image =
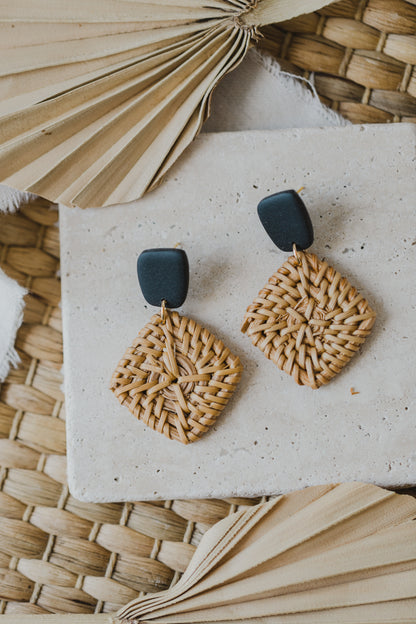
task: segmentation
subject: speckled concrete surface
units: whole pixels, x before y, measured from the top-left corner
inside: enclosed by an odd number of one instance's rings
[[[415,127],[409,124],[396,125],[203,135],[178,163],[160,188],[134,204],[84,211],[61,208],[62,269],[69,476],[71,491],[77,497],[89,501],[245,496],[276,493],[323,482],[361,480],[388,486],[416,484],[415,341],[415,271],[416,237]],[[225,341],[246,366],[239,388],[213,429],[199,441],[186,447],[168,440],[135,420],[128,410],[120,405],[107,387],[113,370],[128,345],[153,313],[141,296],[135,272],[137,254],[146,247],[172,246],[180,242],[189,255],[191,270],[190,292],[181,312],[199,321]],[[273,246],[256,217],[257,202],[270,192],[301,187],[315,227],[313,251],[333,264],[365,295],[378,314],[375,329],[362,350],[331,384],[316,391],[297,385],[263,356],[239,330],[246,307],[287,255]]]

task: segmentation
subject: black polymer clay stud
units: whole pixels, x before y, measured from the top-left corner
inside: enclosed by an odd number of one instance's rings
[[[285,251],[292,251],[294,244],[298,250],[303,250],[309,248],[312,244],[314,239],[314,235],[312,223],[304,202],[296,191],[292,190],[288,190],[271,195],[261,200],[257,209],[260,220],[271,239],[280,250]]]
[[[161,306],[164,300],[167,308],[179,308],[184,302],[187,295],[189,283],[189,265],[187,256],[184,250],[173,248],[158,248],[143,251],[138,258],[137,263],[137,273],[141,289],[144,297],[148,303],[154,306]]]

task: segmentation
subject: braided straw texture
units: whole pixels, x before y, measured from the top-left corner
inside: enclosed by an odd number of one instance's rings
[[[354,123],[374,123],[408,121],[416,122],[416,0],[345,0],[329,6],[317,12],[262,29],[264,36],[257,44],[271,52],[280,62],[284,69],[313,80],[319,95],[324,102]]]
[[[91,504],[78,502],[69,494],[66,479],[64,395],[61,388],[62,344],[60,303],[58,215],[47,203],[40,200],[23,206],[17,215],[0,215],[0,266],[10,275],[29,288],[23,325],[18,335],[17,345],[22,361],[20,368],[11,372],[0,393],[0,612],[9,614],[69,612],[76,613],[111,612],[138,595],[162,590],[175,583],[187,566],[196,547],[208,527],[237,509],[238,504],[255,505],[260,499],[168,501],[128,504]],[[273,30],[273,37],[261,42],[288,61],[288,67],[308,76],[314,70],[318,91],[324,100],[354,121],[406,121],[416,117],[416,90],[414,32],[416,9],[413,3],[396,0],[373,0],[366,2],[344,0],[323,12],[284,24]],[[367,55],[385,40],[383,51],[374,58]],[[336,17],[346,29],[338,29]],[[396,87],[406,75],[401,89]],[[348,40],[341,40],[345,31]]]
[[[242,368],[239,358],[235,356],[214,335],[194,321],[173,312],[163,310],[161,315],[156,313],[139,333],[132,346],[128,348],[113,375],[110,386],[118,400],[130,410],[134,416],[151,428],[169,438],[187,444],[198,439],[213,425],[231,397],[241,377]]]
[[[266,285],[248,308],[242,329],[259,349],[282,370],[291,375],[299,385],[306,385],[316,389],[330,381],[349,362],[368,336],[375,321],[375,314],[367,302],[348,281],[326,262],[319,260],[315,254],[297,251],[271,277]]]

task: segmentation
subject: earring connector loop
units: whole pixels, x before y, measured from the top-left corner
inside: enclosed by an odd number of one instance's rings
[[[161,303],[160,316],[161,316],[162,322],[164,322],[166,318],[166,301],[164,298]]]
[[[298,265],[301,265],[301,262],[298,253],[297,247],[295,243],[293,243],[293,254],[296,260]]]

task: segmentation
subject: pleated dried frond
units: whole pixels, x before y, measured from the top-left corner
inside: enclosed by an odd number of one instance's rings
[[[270,0],[123,0],[55,1],[7,0],[0,5],[0,92],[0,180],[19,189],[28,189],[49,199],[84,207],[134,200],[159,183],[164,174],[195,136],[209,112],[210,95],[221,78],[241,62],[259,26],[318,9],[334,0],[293,0],[289,3]]]
[[[111,381],[111,388],[118,400],[130,410],[134,416],[151,428],[169,438],[187,444],[198,439],[213,425],[233,394],[241,376],[242,368],[240,361],[214,335],[194,321],[181,316],[176,312],[166,312],[166,317],[156,314],[139,333],[132,346],[126,352],[116,368]]]
[[[206,533],[181,580],[172,588],[157,595],[134,600],[118,613],[118,622],[192,623],[211,622],[261,622],[292,621],[291,615],[295,616],[296,623],[317,624],[321,622],[370,623],[393,621],[403,624],[413,617],[416,609],[416,500],[408,496],[401,496],[371,485],[354,483],[334,486],[319,486],[279,497],[271,501],[227,517]]]
[[[346,365],[359,349],[371,331],[376,316],[366,300],[340,273],[313,254],[297,251],[296,256],[291,256],[272,277],[247,309],[242,330],[263,353],[282,370],[291,375],[299,385],[307,385],[315,389],[329,382]]]

